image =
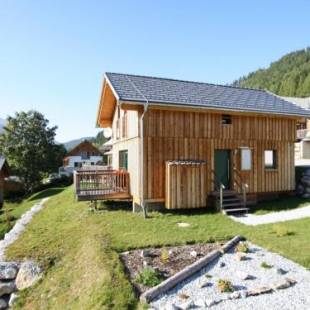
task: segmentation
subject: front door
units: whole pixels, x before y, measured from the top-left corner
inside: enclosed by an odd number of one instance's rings
[[[225,187],[225,189],[229,189],[230,187],[230,150],[215,150],[215,172],[217,179],[217,181],[222,183]]]

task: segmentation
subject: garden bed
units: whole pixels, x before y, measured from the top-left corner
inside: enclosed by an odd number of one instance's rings
[[[137,278],[141,272],[142,272],[146,269],[155,271],[158,276],[158,282],[167,279],[186,267],[197,261],[197,260],[211,252],[220,248],[221,244],[217,243],[207,243],[203,244],[198,244],[179,246],[156,248],[141,249],[125,252],[121,254],[121,260],[123,261],[126,270],[133,285],[140,295],[154,285],[150,285],[148,286],[141,283],[138,283]]]

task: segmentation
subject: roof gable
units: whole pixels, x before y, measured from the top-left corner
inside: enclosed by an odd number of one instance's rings
[[[184,106],[203,107],[213,109],[255,112],[262,113],[299,116],[310,116],[310,112],[267,91],[261,90],[219,85],[197,82],[186,81],[153,77],[124,74],[114,73],[106,73],[106,77],[121,101],[146,102],[153,104],[170,104]]]
[[[80,153],[79,152],[83,151],[87,151],[94,152],[99,156],[102,155],[101,151],[96,147],[89,141],[87,140],[85,140],[83,141],[77,145],[71,150],[67,153],[66,157],[71,156],[75,156]]]

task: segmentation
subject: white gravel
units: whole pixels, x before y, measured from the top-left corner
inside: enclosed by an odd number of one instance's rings
[[[241,216],[228,216],[233,220],[242,223],[246,225],[250,225],[254,226],[263,224],[267,224],[286,221],[299,219],[303,218],[310,217],[310,205],[305,207],[304,207],[286,211],[273,212],[263,215],[258,215],[248,214]]]
[[[26,225],[32,220],[32,217],[44,207],[44,203],[48,200],[48,198],[44,198],[37,204],[36,204],[30,209],[23,214],[16,222],[14,226],[9,232],[5,234],[4,239],[0,241],[0,261],[3,261],[5,258],[4,253],[7,247],[11,244],[16,240],[17,240],[20,235],[24,230]]]
[[[154,309],[176,309],[171,305],[180,306],[184,306],[187,302],[192,301],[195,303],[195,309],[208,309],[204,307],[197,306],[207,300],[215,300],[226,299],[211,307],[211,309],[231,310],[236,309],[259,309],[286,310],[291,309],[306,310],[310,310],[310,272],[303,267],[281,256],[249,243],[251,252],[247,254],[248,259],[244,261],[237,261],[235,258],[236,254],[232,252],[227,253],[193,276],[184,281],[168,292],[161,295],[149,305]],[[240,292],[264,286],[270,286],[274,283],[287,277],[296,280],[296,284],[286,289],[273,291],[272,293],[232,300],[227,300],[228,293],[219,293],[216,284],[219,279],[226,279],[232,282],[235,289]],[[240,280],[240,273],[245,273],[254,277],[252,280]],[[209,287],[199,288],[199,284],[207,280],[212,284]],[[274,266],[270,269],[265,269],[261,267],[262,261]],[[190,298],[184,301],[178,295],[181,293],[187,294]],[[288,272],[284,276],[277,273],[278,267]],[[207,279],[205,274],[210,274],[213,278]],[[224,267],[219,267],[222,262],[226,263]]]

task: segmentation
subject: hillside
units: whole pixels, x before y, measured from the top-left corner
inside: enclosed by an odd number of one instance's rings
[[[290,53],[284,56],[277,61],[271,63],[269,67],[265,69],[260,69],[245,76],[233,82],[234,87],[235,86],[247,87],[252,88],[265,89],[282,96],[299,97],[306,97],[310,96],[310,46],[308,48]]]
[[[72,149],[77,145],[82,142],[82,141],[87,140],[91,142],[97,146],[97,147],[101,147],[108,139],[103,136],[103,131],[101,131],[94,137],[84,137],[68,141],[64,143],[63,143],[65,147],[67,150],[68,151]]]
[[[3,127],[5,126],[6,121],[4,119],[0,118],[0,135],[3,131]]]

